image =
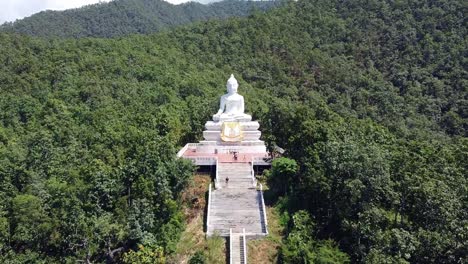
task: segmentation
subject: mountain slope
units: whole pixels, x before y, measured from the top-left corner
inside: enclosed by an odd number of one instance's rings
[[[222,19],[233,16],[246,16],[254,10],[266,10],[280,4],[279,2],[267,1],[244,1],[230,0],[204,5],[195,2],[191,2],[179,5],[173,5],[162,0],[115,0],[108,3],[103,3],[62,11],[44,11],[13,23],[6,23],[0,27],[0,31],[13,32],[35,36],[46,37],[113,37],[139,33],[145,34],[157,32],[169,27],[199,21],[215,18]]]
[[[171,254],[183,226],[178,205],[180,191],[188,184],[190,167],[174,157],[176,149],[186,143],[199,141],[205,123],[217,109],[227,78],[233,72],[240,83],[239,92],[244,96],[247,110],[261,125],[263,138],[271,147],[275,144],[285,149],[285,155],[294,161],[280,160],[266,176],[272,204],[277,200],[282,222],[289,222],[279,255],[287,263],[322,263],[345,262],[348,257],[355,263],[459,263],[466,259],[468,176],[466,36],[467,30],[462,1],[413,1],[369,0],[355,1],[306,0],[289,3],[284,7],[242,18],[203,22],[152,35],[136,35],[114,39],[45,39],[0,33],[0,234],[0,262],[103,262],[107,259],[130,263],[131,257]]]

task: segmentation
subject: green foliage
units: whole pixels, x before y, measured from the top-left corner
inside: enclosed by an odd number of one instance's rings
[[[2,252],[4,248],[7,248],[9,235],[9,230],[10,228],[9,223],[6,212],[1,209],[1,206],[0,208],[0,252]]]
[[[267,182],[271,189],[279,192],[278,195],[284,195],[288,192],[288,188],[297,183],[295,178],[298,168],[296,161],[291,159],[285,158],[279,158],[272,161],[272,169],[268,176]]]
[[[225,238],[215,235],[207,239],[207,246],[205,251],[206,263],[210,263],[219,264],[225,263],[226,256],[225,253]]]
[[[138,251],[135,251],[131,250],[128,252],[124,254],[122,259],[123,263],[132,264],[132,263],[147,264],[162,264],[166,263],[166,262],[163,249],[159,247],[153,248],[155,247],[146,247],[142,245],[138,245]]]
[[[161,229],[159,241],[164,247],[167,252],[171,253],[175,251],[177,243],[179,240],[181,232],[184,230],[185,226],[183,214],[178,210],[177,206],[174,202],[169,209],[173,211],[167,213],[172,217],[167,223],[163,225]]]
[[[164,253],[171,252],[183,227],[183,222],[178,203],[179,195],[188,183],[193,171],[193,166],[190,162],[176,159],[175,155],[180,139],[186,135],[186,117],[175,113],[187,108],[177,109],[177,98],[167,92],[167,102],[158,102],[154,86],[147,83],[139,87],[135,83],[123,81],[122,77],[111,80],[103,77],[105,73],[93,67],[105,57],[80,54],[88,49],[91,42],[83,46],[84,50],[76,49],[71,42],[60,48],[64,42],[33,40],[19,49],[9,46],[19,39],[15,36],[1,34],[1,46],[10,50],[0,56],[7,61],[18,55],[22,58],[40,63],[32,53],[28,55],[22,52],[30,48],[44,55],[41,73],[32,71],[41,65],[31,65],[24,78],[29,80],[27,86],[17,86],[15,68],[3,67],[0,74],[6,83],[0,101],[5,110],[1,113],[0,174],[0,252],[5,263],[21,258],[36,260],[45,259],[50,263],[63,259],[69,262],[88,261],[92,262],[117,261],[128,248],[135,248],[137,243],[163,248]],[[109,66],[115,62],[108,61],[107,69],[113,71],[116,66]],[[41,75],[47,79],[37,78],[36,74]],[[94,43],[103,48],[107,45]],[[113,95],[107,93],[114,89]],[[83,55],[83,59],[74,60]],[[145,96],[136,96],[139,92]]]
[[[206,263],[206,259],[203,252],[201,251],[197,251],[190,259],[188,263],[191,264],[204,264]]]
[[[349,263],[349,257],[334,246],[332,241],[328,240],[322,241],[315,241],[313,235],[315,228],[314,224],[309,215],[306,211],[298,211],[292,216],[293,226],[284,244],[281,249],[281,261],[284,263]]]
[[[162,31],[168,28],[189,23],[211,19],[224,19],[234,16],[246,16],[255,11],[264,11],[279,5],[281,1],[252,1],[226,0],[206,5],[195,2],[191,2],[178,5],[174,5],[162,0],[115,0],[108,3],[100,3],[79,8],[62,11],[44,11],[23,19],[10,23],[6,23],[0,26],[0,31],[19,33],[33,36],[46,37],[102,37],[106,38],[123,36],[133,34],[147,34]]]
[[[12,240],[22,246],[25,246],[29,248],[35,248],[38,246],[44,245],[51,230],[51,222],[44,209],[44,206],[40,198],[33,195],[26,194],[16,196],[12,201],[12,221],[13,233]]]
[[[285,149],[287,158],[275,164],[269,179],[276,194],[287,196],[277,200],[283,208],[282,222],[290,222],[296,211],[306,211],[314,230],[302,231],[292,225],[282,252],[293,261],[345,261],[344,251],[352,262],[456,263],[466,259],[468,149],[465,53],[466,49],[466,29],[462,1],[344,1],[302,0],[265,13],[255,12],[245,18],[203,22],[150,36],[136,35],[118,39],[41,39],[6,33],[0,33],[0,250],[1,262],[92,262],[121,261],[124,253],[140,244],[167,254],[172,251],[183,224],[178,206],[179,197],[193,170],[190,162],[178,160],[174,156],[179,146],[201,139],[204,123],[216,110],[227,77],[233,72],[240,83],[239,92],[245,96],[247,110],[261,124],[264,138],[270,146],[277,145]],[[222,259],[222,249],[206,258],[209,263]],[[222,243],[214,241],[212,246],[220,250]]]

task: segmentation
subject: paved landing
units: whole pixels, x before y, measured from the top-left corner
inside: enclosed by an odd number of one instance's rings
[[[233,154],[223,153],[213,154],[215,153],[201,153],[197,152],[193,149],[188,150],[181,154],[184,158],[199,157],[217,158],[219,162],[228,163],[226,162],[233,163],[247,163],[251,161],[255,158],[256,159],[261,159],[265,158],[265,159],[269,158],[268,154],[266,153],[239,153],[236,159]]]

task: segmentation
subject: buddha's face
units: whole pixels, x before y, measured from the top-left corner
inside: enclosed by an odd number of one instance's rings
[[[238,85],[228,83],[227,86],[227,92],[231,94],[233,93],[237,93],[238,87]]]
[[[227,91],[229,94],[236,93],[237,93],[238,87],[238,83],[236,79],[235,79],[233,75],[231,75],[231,76],[227,82]]]

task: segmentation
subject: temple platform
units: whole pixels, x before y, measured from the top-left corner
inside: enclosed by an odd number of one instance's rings
[[[253,165],[267,166],[271,165],[271,161],[269,153],[265,151],[257,152],[254,151],[254,147],[250,152],[248,148],[244,149],[247,151],[241,151],[234,145],[229,149],[222,153],[220,152],[216,153],[215,151],[210,152],[200,151],[199,150],[200,143],[188,143],[178,152],[177,156],[180,157],[192,160],[195,165],[202,166],[216,165],[217,161],[220,162],[240,163],[251,162],[254,164]],[[234,157],[234,151],[236,154],[237,158]]]

